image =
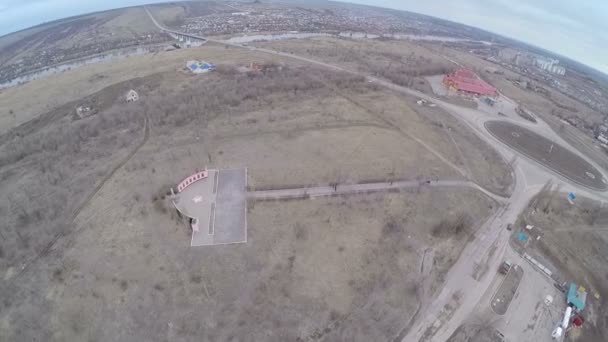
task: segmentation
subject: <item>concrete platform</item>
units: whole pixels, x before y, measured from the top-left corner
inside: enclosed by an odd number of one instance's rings
[[[191,246],[207,246],[221,244],[242,243],[247,241],[247,227],[246,212],[247,208],[246,197],[247,175],[247,169],[232,169],[228,170],[207,170],[208,177],[197,181],[189,185],[177,195],[174,200],[175,207],[184,215],[191,218],[193,231],[191,242]]]
[[[242,243],[247,241],[247,221],[246,217],[247,211],[246,193],[247,181],[247,169],[232,169],[230,170],[221,170],[219,176],[215,215],[215,223],[214,244]]]

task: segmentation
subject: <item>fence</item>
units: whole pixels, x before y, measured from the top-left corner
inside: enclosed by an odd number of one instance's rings
[[[192,175],[180,182],[177,188],[178,192],[179,193],[183,191],[185,189],[190,185],[199,180],[204,179],[208,177],[208,172],[206,171],[202,171]]]

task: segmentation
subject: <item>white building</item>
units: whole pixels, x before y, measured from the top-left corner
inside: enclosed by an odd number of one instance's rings
[[[134,102],[139,100],[139,96],[137,92],[135,90],[131,89],[126,95],[126,98],[127,102]]]
[[[191,60],[186,63],[186,68],[191,72],[195,74],[197,74],[206,73],[210,71],[214,71],[217,67],[213,64],[202,61],[192,60]]]
[[[549,72],[552,73],[560,75],[565,75],[565,69],[563,66],[557,65],[559,64],[559,60],[550,58],[549,59],[543,58],[537,58],[536,61],[536,65],[541,69]]]

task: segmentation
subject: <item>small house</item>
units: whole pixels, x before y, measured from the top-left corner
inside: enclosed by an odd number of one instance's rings
[[[139,100],[139,96],[137,92],[135,90],[131,89],[126,95],[126,98],[127,102],[134,102]]]
[[[78,117],[82,118],[86,116],[91,110],[92,109],[88,106],[79,106],[76,108],[76,112],[78,116]]]

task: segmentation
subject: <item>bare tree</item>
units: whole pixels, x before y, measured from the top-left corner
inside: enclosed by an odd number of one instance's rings
[[[509,162],[508,165],[509,168],[513,169],[517,161],[517,155],[514,155]]]

